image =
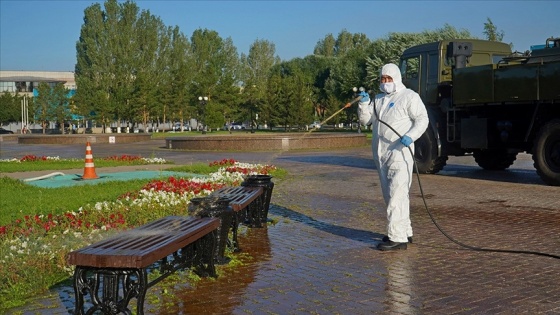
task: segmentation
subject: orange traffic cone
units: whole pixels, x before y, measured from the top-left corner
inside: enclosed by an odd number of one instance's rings
[[[85,164],[84,173],[82,177],[82,179],[95,179],[99,178],[96,173],[94,164],[93,159],[92,151],[91,149],[90,142],[86,142],[86,151]]]

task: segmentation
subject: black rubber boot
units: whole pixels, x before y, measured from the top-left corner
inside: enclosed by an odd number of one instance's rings
[[[382,242],[387,242],[389,241],[389,237],[386,235],[382,238]],[[412,236],[409,236],[408,239],[408,243],[413,243],[413,239]]]
[[[378,249],[383,251],[396,250],[406,250],[407,248],[407,243],[403,243],[395,242],[389,240],[388,242],[384,242],[379,244],[377,247]]]

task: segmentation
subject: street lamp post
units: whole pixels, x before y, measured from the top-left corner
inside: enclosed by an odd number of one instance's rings
[[[250,117],[251,129],[251,133],[255,133],[253,121],[254,108],[256,103],[255,100],[255,94],[256,85],[252,85],[252,88],[250,96],[251,97],[250,102]]]
[[[206,134],[206,106],[208,99],[208,97],[206,96],[199,96],[198,99],[203,109],[203,125],[202,134]]]
[[[251,133],[254,133],[255,132],[253,126],[253,106],[251,106],[251,116],[250,120],[251,126]]]

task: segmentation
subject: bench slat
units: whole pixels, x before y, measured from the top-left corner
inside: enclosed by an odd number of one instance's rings
[[[68,259],[68,264],[83,266],[105,268],[144,268],[190,244],[219,227],[221,221],[217,218],[201,218],[174,216],[169,216],[149,223],[140,227],[122,232],[114,236],[70,253]]]
[[[263,187],[254,187],[239,186],[235,187],[225,187],[215,191],[210,196],[217,197],[222,197],[230,199],[229,205],[231,206],[234,211],[240,211],[246,207],[257,198],[261,195],[263,191]]]

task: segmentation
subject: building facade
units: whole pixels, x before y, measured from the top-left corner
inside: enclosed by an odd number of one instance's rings
[[[50,71],[8,71],[0,70],[0,93],[6,92],[24,94],[24,95],[33,96],[33,90],[38,88],[38,85],[42,82],[46,82],[52,87],[59,83],[63,83],[65,88],[72,90],[76,90],[76,85],[74,76],[74,72]]]
[[[17,94],[21,96],[33,97],[37,95],[37,89],[40,83],[45,82],[52,88],[57,84],[62,83],[69,91],[70,96],[74,94],[76,90],[76,85],[74,76],[74,72],[50,71],[8,71],[0,70],[0,94],[7,92],[13,94]],[[3,127],[5,129],[10,130],[16,133],[24,133],[23,130],[42,132],[42,126],[33,122],[32,114],[28,112],[27,108],[22,105],[21,121],[17,122],[13,122]],[[56,126],[55,122],[49,122],[48,130],[55,130]]]

